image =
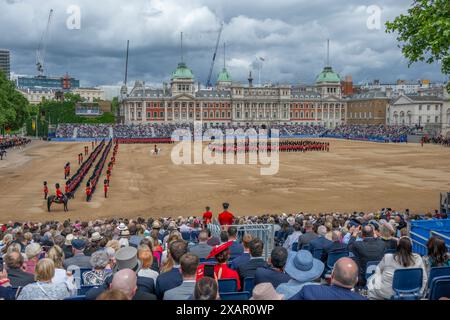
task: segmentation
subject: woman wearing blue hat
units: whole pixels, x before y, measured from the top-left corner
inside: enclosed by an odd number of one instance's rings
[[[289,282],[281,284],[276,288],[276,292],[284,295],[286,300],[290,298],[301,290],[304,285],[319,284],[321,283],[314,281],[320,278],[324,270],[324,263],[319,260],[314,258],[310,252],[306,250],[301,250],[297,252],[290,252],[285,268],[285,272],[292,278]]]

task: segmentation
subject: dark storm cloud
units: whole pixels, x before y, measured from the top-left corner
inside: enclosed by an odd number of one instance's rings
[[[277,83],[312,83],[326,62],[326,39],[330,38],[331,65],[342,75],[352,74],[355,82],[379,79],[386,81],[394,81],[399,78],[413,79],[428,78],[435,81],[443,81],[438,65],[417,64],[409,68],[398,47],[394,35],[384,33],[384,22],[407,10],[411,0],[338,1],[322,0],[311,1],[299,0],[247,0],[133,0],[129,1],[117,0],[94,1],[86,0],[49,0],[44,2],[29,0],[0,0],[0,29],[3,30],[0,45],[12,50],[12,71],[19,74],[35,74],[35,51],[44,28],[50,8],[54,8],[54,16],[51,24],[46,56],[46,69],[48,74],[59,75],[67,72],[82,80],[83,85],[119,84],[123,78],[126,40],[130,38],[129,80],[141,79],[151,84],[159,84],[168,80],[180,59],[179,35],[182,30],[184,34],[184,59],[195,74],[196,80],[205,83],[220,23],[225,22],[221,40],[227,43],[227,66],[235,80],[245,81],[249,71],[253,67],[253,77],[258,81],[257,63],[260,57],[264,57],[260,74],[262,81]],[[71,5],[79,5],[81,12],[81,29],[71,30],[66,28],[67,8]],[[373,4],[381,8],[381,30],[369,30],[365,24],[370,14],[365,10]],[[213,76],[216,76],[223,63],[222,51],[220,47]]]

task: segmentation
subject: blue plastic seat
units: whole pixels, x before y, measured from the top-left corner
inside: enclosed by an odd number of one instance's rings
[[[434,278],[439,277],[446,276],[450,276],[450,267],[434,267],[430,269],[430,273],[428,279],[428,288],[430,288]]]
[[[220,293],[224,293],[237,292],[237,280],[235,279],[219,279],[218,282],[219,287],[219,291]]]
[[[76,296],[68,297],[63,300],[85,300],[85,296],[83,295],[78,295]]]
[[[249,300],[250,296],[250,293],[246,291],[244,291],[242,292],[223,293],[220,293],[220,296],[221,300]]]
[[[380,262],[381,261],[368,261],[366,266],[366,270],[365,275],[366,280],[373,274],[375,273],[376,268]]]
[[[416,300],[420,299],[420,291],[422,286],[423,276],[423,272],[422,268],[410,268],[406,269],[401,269],[395,270],[393,277],[393,282],[392,286],[394,293],[392,299],[397,300]]]
[[[252,293],[253,289],[255,285],[254,281],[254,277],[248,277],[244,279],[243,290],[244,291],[246,291]]]
[[[340,251],[330,252],[328,255],[327,261],[326,263],[327,267],[329,270],[333,269],[334,265],[336,262],[338,260],[343,257],[347,257],[349,256],[349,252],[346,250],[342,251]]]
[[[430,296],[430,300],[438,300],[443,297],[445,297],[450,298],[450,276],[442,276],[438,277],[435,277],[431,285]]]

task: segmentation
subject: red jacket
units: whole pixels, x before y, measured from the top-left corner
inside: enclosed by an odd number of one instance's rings
[[[233,214],[227,211],[223,211],[225,212],[220,213],[218,217],[219,223],[222,225],[231,225],[233,224],[234,216]]]
[[[222,264],[217,263],[214,267],[214,273],[218,280],[223,279],[236,279],[237,283],[237,287],[238,291],[241,289],[240,280],[238,273],[234,270],[228,267],[226,263]],[[204,277],[204,264],[202,264],[198,267],[197,271],[196,280],[197,281]]]
[[[203,216],[204,224],[207,224],[211,222],[212,220],[212,212],[208,211],[207,211],[203,213]]]

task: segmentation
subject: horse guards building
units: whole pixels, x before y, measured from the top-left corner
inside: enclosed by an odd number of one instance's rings
[[[150,88],[140,81],[136,81],[131,91],[127,94],[127,87],[123,86],[121,90],[121,108],[120,113],[123,123],[128,124],[168,123],[175,124],[201,121],[208,127],[213,127],[217,125],[255,125],[288,124],[323,125],[329,127],[333,127],[346,122],[346,104],[341,94],[341,80],[338,74],[334,72],[331,66],[326,66],[321,73],[317,76],[315,86],[269,85],[255,86],[250,71],[247,85],[234,82],[225,65],[218,75],[215,88],[201,88],[199,84],[195,82],[194,74],[182,60],[171,75],[170,84],[164,83],[162,88]]]

